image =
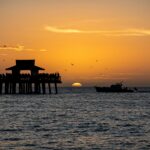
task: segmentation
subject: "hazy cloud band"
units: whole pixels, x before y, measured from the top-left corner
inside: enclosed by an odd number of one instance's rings
[[[35,50],[30,48],[24,48],[26,47],[22,45],[12,46],[3,45],[1,46],[0,47],[1,52],[2,51],[6,51],[4,50],[9,51],[7,50],[19,52],[26,51],[30,51],[28,52],[32,51],[36,51]],[[41,49],[37,50],[38,51],[42,52],[46,52],[49,50],[45,49]]]
[[[86,30],[72,29],[60,28],[49,26],[45,26],[45,30],[50,32],[57,33],[62,33],[67,34],[71,33],[69,34],[73,33],[80,34],[78,33],[83,34],[99,34],[103,36],[150,36],[150,30],[142,29],[130,29],[114,30]]]

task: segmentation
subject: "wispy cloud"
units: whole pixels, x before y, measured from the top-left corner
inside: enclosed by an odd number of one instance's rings
[[[19,52],[24,51],[32,51],[32,49],[28,49],[24,47],[26,46],[21,45],[13,46],[2,45],[4,46],[0,46],[0,50],[11,50]]]
[[[45,49],[40,49],[40,52],[47,52],[49,50]]]
[[[29,48],[24,47],[26,46],[20,45],[14,46],[2,45],[1,47],[0,45],[0,50],[3,51],[12,51],[19,52],[23,52],[27,51],[25,52],[30,51],[28,52],[34,51],[32,52],[36,51],[43,52],[47,52],[48,50],[43,48],[41,49],[37,49],[37,50]]]
[[[61,28],[49,26],[45,26],[45,30],[50,32],[57,33],[72,34],[70,33],[74,34],[72,33],[80,34],[78,33],[83,34],[100,34],[102,36],[150,36],[150,29],[129,29],[113,30],[83,30],[75,29],[65,28]]]
[[[46,30],[51,32],[60,33],[81,33],[84,32],[76,29],[67,29],[54,27],[50,26],[46,26],[45,29]]]

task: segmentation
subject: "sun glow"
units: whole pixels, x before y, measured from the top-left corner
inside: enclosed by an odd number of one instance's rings
[[[73,82],[72,87],[82,87],[82,84],[77,82],[75,83],[74,84]]]

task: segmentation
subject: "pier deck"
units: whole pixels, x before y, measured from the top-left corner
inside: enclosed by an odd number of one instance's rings
[[[27,74],[20,74],[19,76],[15,76],[7,73],[8,74],[0,74],[0,94],[20,94],[46,94],[46,86],[49,94],[53,93],[51,91],[51,84],[54,84],[55,90],[56,95],[58,92],[57,88],[57,84],[61,83],[61,78],[59,74],[60,73],[50,74],[45,73],[32,76],[33,75]]]

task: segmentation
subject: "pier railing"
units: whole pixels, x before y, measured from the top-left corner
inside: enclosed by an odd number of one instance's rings
[[[0,94],[4,94],[2,93],[9,94],[41,94],[41,93],[45,94],[46,92],[46,86],[47,84],[49,94],[51,94],[51,84],[54,84],[55,88],[55,92],[56,94],[58,93],[57,86],[58,83],[61,83],[61,75],[60,77],[59,73],[51,73],[53,74],[44,73],[35,75],[27,74],[22,74],[16,75],[10,74],[6,73],[8,74],[0,74]]]

